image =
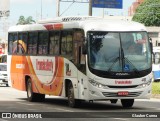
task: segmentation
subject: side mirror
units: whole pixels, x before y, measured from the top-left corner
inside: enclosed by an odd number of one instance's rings
[[[152,38],[150,37],[149,36],[149,41],[152,42]]]
[[[87,39],[85,38],[83,42],[82,49],[82,54],[87,54]]]
[[[151,49],[151,53],[153,53],[153,47],[152,40],[149,36],[150,47]]]
[[[151,53],[153,53],[153,45],[154,44],[150,43]]]

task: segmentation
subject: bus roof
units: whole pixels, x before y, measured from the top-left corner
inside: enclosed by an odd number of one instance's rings
[[[146,30],[145,26],[139,23],[131,21],[119,20],[109,20],[103,19],[99,19],[97,20],[90,20],[81,22],[81,24],[80,24],[84,30],[89,31],[89,30],[96,31],[146,31]]]
[[[146,31],[146,29],[144,25],[136,22],[131,21],[119,20],[109,20],[101,18],[91,17],[85,17],[81,18],[75,17],[60,17],[59,19],[47,20],[40,21],[39,23],[35,24],[23,25],[19,25],[11,27],[10,26],[9,32],[20,31],[24,31],[41,30],[46,30],[63,29],[78,28],[82,28],[86,32],[91,30],[92,31]]]

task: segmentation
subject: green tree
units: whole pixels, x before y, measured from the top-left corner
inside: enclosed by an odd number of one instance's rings
[[[33,16],[30,16],[25,19],[25,17],[24,16],[20,16],[18,21],[17,25],[22,25],[35,23],[35,22],[32,17]]]
[[[32,16],[30,16],[26,18],[26,24],[30,24],[35,23],[35,20],[33,20]]]
[[[25,17],[24,16],[20,16],[18,21],[17,25],[24,25],[25,23]]]
[[[146,26],[160,26],[160,0],[144,0],[144,1],[137,9],[135,14],[132,19],[134,21],[136,21],[142,23]]]

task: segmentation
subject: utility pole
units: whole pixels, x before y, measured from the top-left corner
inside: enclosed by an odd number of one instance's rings
[[[56,14],[57,17],[59,17],[60,11],[60,0],[57,0],[57,4],[56,2],[57,6],[55,7],[57,7]]]
[[[92,16],[92,0],[89,0],[89,16]]]
[[[43,9],[42,4],[42,0],[41,1],[41,21],[42,19],[42,15],[43,17],[42,12],[42,7]]]

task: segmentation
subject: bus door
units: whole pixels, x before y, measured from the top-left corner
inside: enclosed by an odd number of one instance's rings
[[[85,61],[85,57],[82,53],[82,47],[84,36],[84,32],[81,30],[76,30],[75,32],[74,30],[73,41],[73,59],[74,57],[73,61],[75,65],[76,65],[79,70],[83,71],[85,71],[81,69],[84,69]]]

